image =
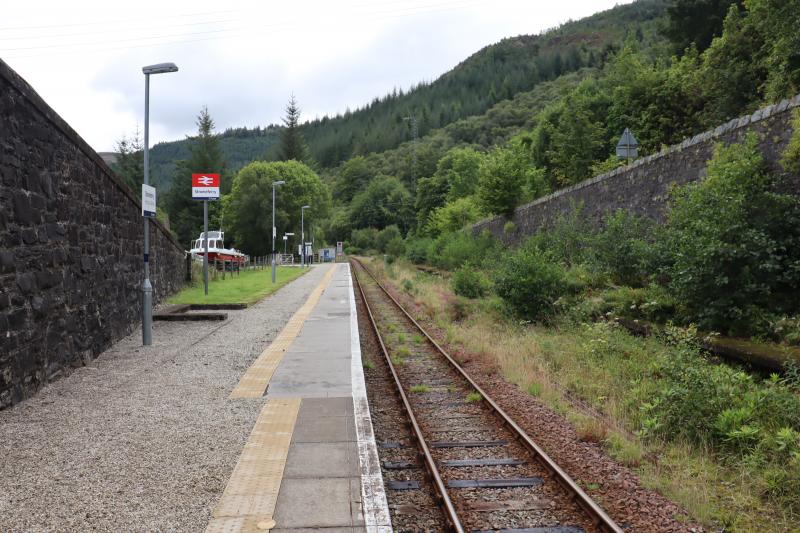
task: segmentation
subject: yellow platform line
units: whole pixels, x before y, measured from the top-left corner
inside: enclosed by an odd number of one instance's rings
[[[275,339],[260,355],[247,370],[229,396],[230,399],[241,398],[255,398],[262,397],[272,376],[277,368],[285,352],[299,333],[306,319],[318,302],[322,294],[330,282],[339,265],[334,264],[329,270],[309,296],[306,302],[298,309]]]
[[[284,398],[268,400],[262,409],[219,502],[206,529],[206,533],[240,533],[263,532],[273,528],[275,524],[273,517],[285,465],[293,432],[301,402],[301,398]]]

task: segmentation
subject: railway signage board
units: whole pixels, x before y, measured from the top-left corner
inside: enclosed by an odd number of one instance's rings
[[[141,199],[142,207],[142,217],[156,217],[156,188],[142,183],[142,195]]]
[[[638,157],[638,142],[629,128],[625,128],[625,129],[616,147],[616,157],[629,159]]]
[[[196,200],[218,200],[220,196],[220,174],[215,174],[205,173],[201,174],[192,174],[192,198]]]

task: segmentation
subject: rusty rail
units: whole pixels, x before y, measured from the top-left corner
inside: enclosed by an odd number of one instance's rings
[[[440,474],[419,426],[409,401],[403,389],[400,379],[392,362],[388,351],[380,334],[371,309],[358,277],[354,275],[355,280],[372,326],[380,345],[381,349],[394,380],[396,387],[396,391],[404,406],[420,453],[423,457],[423,462],[433,483],[435,491],[444,511],[445,517],[453,532],[464,533],[464,529],[460,522],[454,506],[445,487],[445,484]],[[371,276],[364,266],[359,262],[360,266]]]
[[[510,418],[502,409],[466,372],[428,333],[389,292],[378,280],[376,276],[357,258],[352,258],[374,281],[379,288],[423,335],[428,341],[469,384],[481,395],[482,399],[522,445],[528,449],[545,469],[552,475],[561,486],[571,494],[573,499],[592,520],[598,531],[604,532],[623,533],[623,531],[603,509],[587,495],[567,473],[562,469],[533,441],[529,435]],[[398,377],[392,365],[387,351],[379,334],[378,335],[382,349],[387,359],[409,415],[413,421],[415,432],[422,438],[406,397],[402,390]],[[442,481],[426,447],[426,467],[435,471],[443,492],[446,495]],[[364,292],[356,276],[357,283],[364,302],[369,312],[371,322],[377,334],[377,326],[369,309]],[[429,468],[427,461],[430,458],[431,464]]]

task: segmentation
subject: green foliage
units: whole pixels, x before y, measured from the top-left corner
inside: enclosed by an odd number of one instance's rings
[[[380,229],[392,225],[398,226],[402,232],[406,232],[413,221],[413,200],[405,187],[397,178],[386,176],[381,176],[370,182],[366,189],[356,195],[353,199],[350,210],[351,227],[358,228],[374,227]]]
[[[506,234],[512,234],[517,230],[517,226],[514,222],[509,220],[510,221],[506,221],[503,227],[503,233]]]
[[[472,392],[467,395],[465,399],[466,403],[473,403],[480,402],[483,398],[481,394],[477,392]]]
[[[365,228],[361,229],[356,229],[352,231],[350,241],[351,245],[362,251],[377,250],[377,240],[379,232],[376,228]]]
[[[590,228],[582,214],[583,205],[579,204],[573,204],[568,212],[559,214],[551,226],[544,231],[540,232],[529,238],[529,245],[534,246],[545,252],[552,258],[568,267],[583,263],[588,259],[592,236]]]
[[[438,162],[435,177],[443,181],[448,185],[447,200],[451,202],[460,198],[471,196],[475,191],[478,183],[480,167],[483,155],[471,148],[454,148],[447,152]]]
[[[551,257],[536,246],[529,243],[512,253],[506,254],[499,268],[495,274],[495,290],[513,313],[522,318],[539,321],[551,317],[554,313],[556,300],[571,293],[573,289],[567,279],[564,269],[554,261]]]
[[[597,233],[592,242],[591,251],[594,262],[602,269],[609,273],[614,283],[633,286],[642,286],[648,279],[652,271],[654,248],[648,240],[651,224],[649,220],[634,216],[621,209],[606,217],[603,229]]]
[[[709,363],[701,355],[694,330],[681,330],[674,328],[666,331],[666,341],[675,347],[670,356],[660,358],[654,371],[660,378],[660,388],[650,401],[641,406],[644,435],[662,435],[672,439],[684,438],[699,444],[706,444],[737,456],[767,453],[771,457],[780,460],[780,455],[787,459],[800,452],[800,442],[797,431],[800,427],[800,398],[775,377],[759,383],[752,375],[729,366]]]
[[[427,238],[416,238],[412,239],[409,239],[406,245],[406,256],[412,263],[417,265],[425,263],[428,259],[428,251],[433,243],[433,239]]]
[[[378,251],[383,252],[387,252],[387,244],[394,239],[403,239],[400,231],[396,225],[392,225],[386,227],[377,233],[374,243]]]
[[[357,193],[365,188],[375,176],[375,171],[364,157],[357,156],[350,159],[343,164],[334,183],[333,190],[333,195],[335,200],[345,202],[350,202]]]
[[[224,194],[231,190],[230,178],[226,173],[225,161],[219,146],[217,137],[213,134],[214,122],[204,105],[197,118],[198,134],[188,139],[190,156],[188,160],[179,161],[171,188],[165,196],[163,205],[169,216],[171,227],[180,242],[188,244],[191,240],[196,239],[203,228],[203,209],[202,202],[192,199],[191,190],[191,174],[196,173],[221,173],[221,192]],[[220,228],[221,202],[209,202],[209,229]],[[225,245],[232,245],[230,241]]]
[[[115,149],[117,153],[117,159],[111,167],[135,193],[139,191],[143,182],[143,144],[137,129],[131,138],[124,136],[116,142]]]
[[[272,229],[272,182],[284,180],[285,184],[276,189],[276,200],[275,221],[278,234],[292,229],[296,234],[300,226],[301,205],[312,205],[305,212],[305,230],[308,234],[329,214],[331,203],[330,192],[319,176],[304,164],[296,161],[284,162],[254,162],[240,170],[234,181],[233,189],[225,206],[225,220],[236,237],[236,241],[241,248],[252,255],[263,255],[271,250]]]
[[[795,296],[800,288],[800,203],[796,197],[772,193],[773,178],[766,173],[755,136],[751,134],[743,144],[717,147],[714,158],[709,162],[707,179],[675,190],[670,202],[669,220],[664,235],[664,250],[671,255],[666,271],[670,277],[670,288],[680,302],[683,316],[703,328],[735,334],[750,332],[765,327],[768,313],[792,314],[800,308],[800,303]]]
[[[428,262],[439,268],[452,271],[467,263],[482,264],[487,257],[497,252],[500,243],[488,234],[476,236],[464,231],[443,235],[436,239],[428,249]]]
[[[396,258],[398,257],[402,257],[405,252],[405,244],[403,240],[400,236],[396,236],[387,242],[385,247],[385,251],[388,255]]]
[[[483,272],[477,269],[474,265],[467,264],[454,271],[451,281],[451,286],[455,294],[472,299],[484,297],[489,289],[489,281]]]
[[[668,24],[665,32],[672,43],[675,52],[679,54],[692,45],[701,51],[706,49],[710,45],[713,38],[721,34],[725,17],[731,4],[731,0],[677,0],[667,9],[668,17]],[[744,2],[739,0],[735,3],[740,10]]]
[[[544,173],[531,165],[530,153],[526,145],[521,139],[506,148],[496,148],[487,154],[481,163],[479,171],[480,175],[477,188],[477,195],[478,201],[483,211],[490,214],[502,214],[507,216],[511,214],[522,198],[539,196],[547,190],[543,181]]]
[[[428,222],[424,229],[425,233],[432,236],[436,236],[445,233],[454,232],[462,229],[467,225],[478,221],[481,217],[481,211],[474,197],[463,197],[452,201],[438,208],[431,213],[429,217]]]
[[[787,147],[782,155],[781,164],[786,171],[800,176],[800,111],[796,109],[792,115],[792,133]]]
[[[286,114],[283,120],[284,127],[281,133],[278,160],[283,161],[288,161],[292,160],[300,162],[310,162],[310,156],[308,148],[301,132],[299,123],[300,115],[300,109],[295,98],[293,93],[285,109]]]

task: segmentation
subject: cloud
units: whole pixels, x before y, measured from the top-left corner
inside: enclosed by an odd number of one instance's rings
[[[86,0],[78,6],[52,1],[15,4],[5,7],[0,52],[64,118],[98,150],[111,150],[115,140],[143,123],[144,65],[166,61],[178,63],[179,73],[151,76],[151,143],[182,138],[196,129],[194,121],[201,107],[206,104],[220,131],[227,127],[264,125],[280,121],[289,94],[295,92],[306,120],[358,107],[393,90],[436,78],[479,49],[508,36],[541,31],[571,18],[577,18],[614,5],[608,0],[564,0],[558,4],[518,0],[497,0],[490,2],[471,0],[298,0],[291,2],[233,1],[224,8],[209,0],[170,2],[142,0],[134,17],[128,5],[115,10],[99,0]],[[148,18],[148,13],[160,13],[157,19]]]

